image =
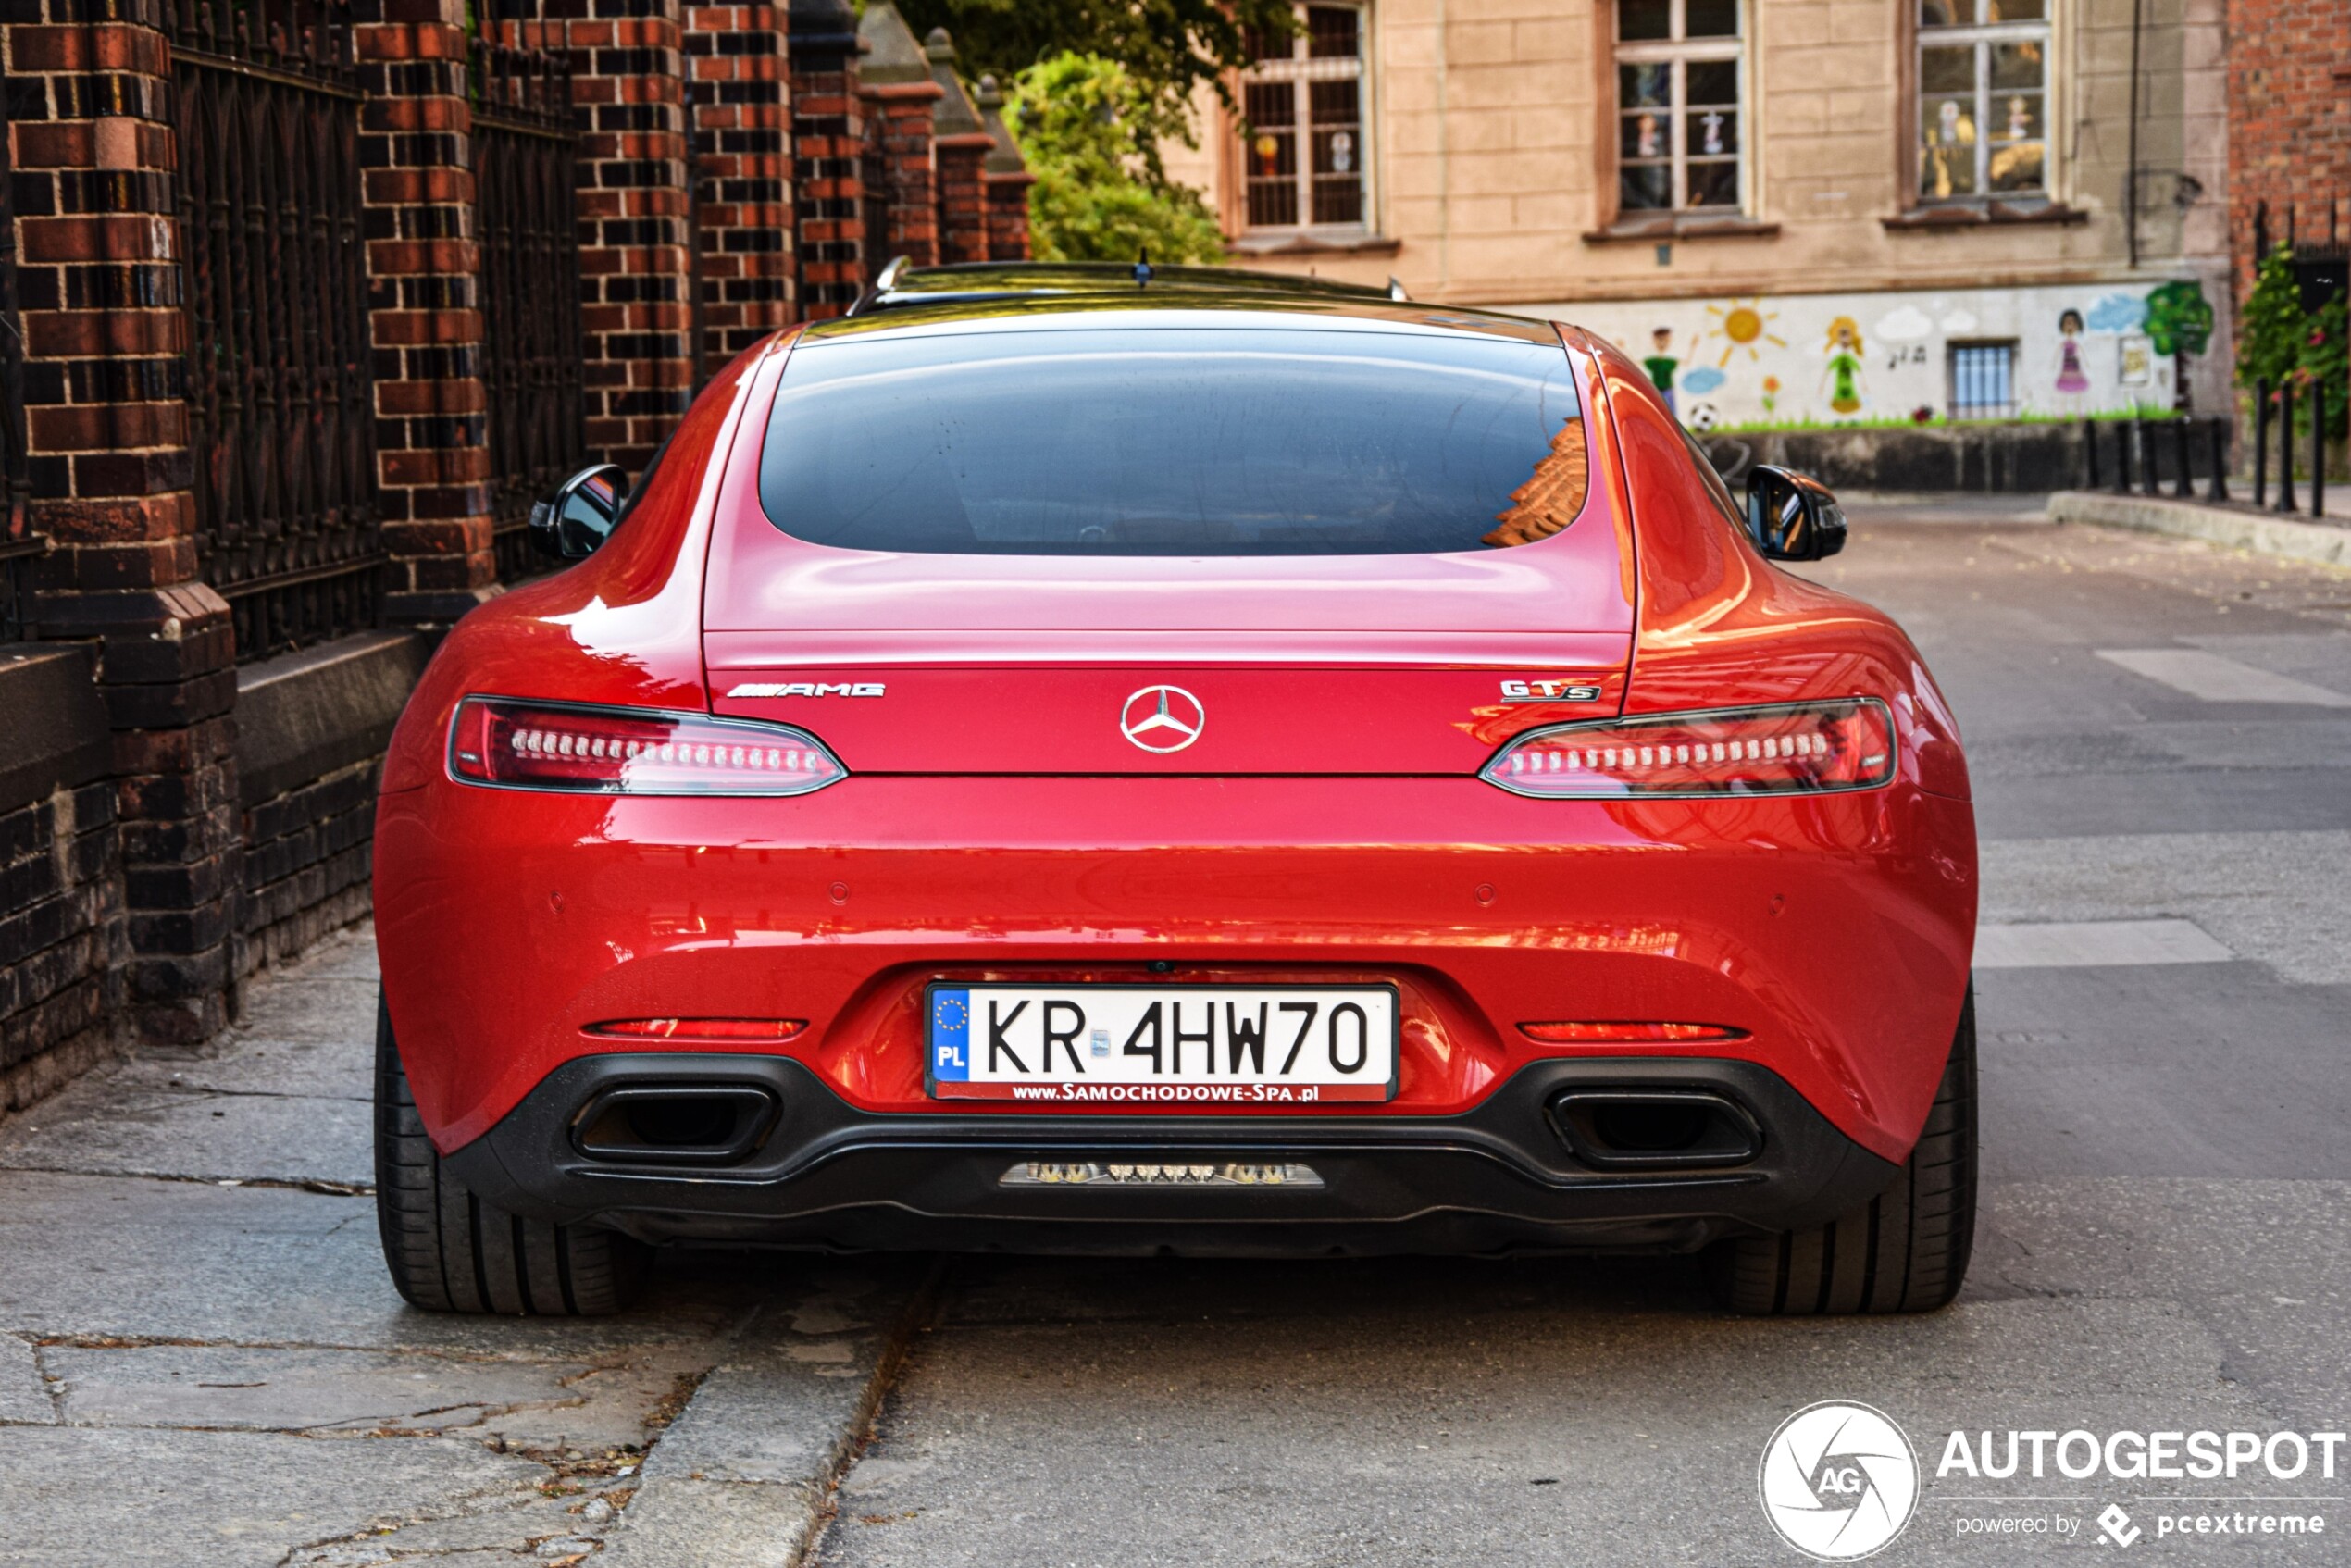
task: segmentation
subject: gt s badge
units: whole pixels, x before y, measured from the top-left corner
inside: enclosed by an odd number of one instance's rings
[[[1506,703],[1542,703],[1550,702],[1588,703],[1599,700],[1603,689],[1598,684],[1555,680],[1505,680],[1500,681],[1501,701]]]
[[[830,683],[791,682],[788,683],[744,683],[734,686],[725,694],[731,698],[829,697],[878,698],[885,696],[885,682]]]

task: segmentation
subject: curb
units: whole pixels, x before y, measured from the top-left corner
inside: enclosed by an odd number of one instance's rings
[[[943,1267],[934,1263],[880,1336],[797,1338],[741,1353],[713,1370],[644,1462],[642,1484],[592,1561],[599,1568],[802,1568],[832,1516],[834,1490],[861,1450],[913,1343],[937,1312]],[[863,1361],[862,1375],[840,1376]]]
[[[2061,491],[2049,495],[2046,513],[2052,521],[2089,524],[2189,538],[2255,554],[2351,568],[2351,529],[2264,515],[2257,512],[2150,497],[2124,496],[2095,492]]]

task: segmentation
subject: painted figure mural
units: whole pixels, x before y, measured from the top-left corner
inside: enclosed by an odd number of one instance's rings
[[[1671,411],[1679,412],[1675,405],[1674,375],[1680,361],[1671,354],[1673,332],[1671,327],[1660,326],[1652,331],[1653,353],[1643,359],[1642,364]]]
[[[1832,412],[1841,417],[1851,417],[1862,408],[1862,356],[1865,351],[1859,325],[1850,316],[1838,316],[1828,327],[1826,348],[1829,356],[1822,377]]]
[[[2089,391],[2091,384],[2083,363],[2081,339],[2084,330],[2083,317],[2079,311],[2069,307],[2060,314],[2059,327],[2060,336],[2059,370],[2055,381],[2055,389],[2068,408],[2078,406],[2081,396]]]

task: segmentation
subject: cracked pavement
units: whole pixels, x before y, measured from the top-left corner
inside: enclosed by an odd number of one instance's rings
[[[662,1255],[658,1285],[630,1315],[585,1323],[441,1316],[409,1310],[393,1294],[380,1262],[371,1192],[369,1072],[375,992],[373,944],[366,930],[343,935],[253,987],[242,1023],[204,1052],[140,1054],[0,1125],[0,1564],[31,1568],[209,1568],[216,1563],[350,1568],[387,1562],[777,1565],[799,1561],[835,1472],[865,1423],[923,1281],[924,1260],[830,1261],[720,1253]]]
[[[439,1317],[402,1307],[383,1276],[367,1189],[373,950],[356,931],[255,986],[240,1027],[203,1054],[143,1054],[0,1126],[0,1565],[467,1563],[929,1565],[1791,1563],[1756,1504],[1757,1458],[1784,1417],[1823,1398],[1865,1400],[1906,1427],[1927,1466],[1918,1518],[1879,1562],[1994,1562],[2096,1549],[2094,1524],[2073,1541],[1958,1537],[1972,1513],[2146,1512],[2167,1488],[2142,1482],[1972,1483],[1933,1473],[1947,1431],[2351,1426],[2351,718],[2342,707],[2217,701],[2134,674],[2101,651],[2189,648],[2351,696],[2351,575],[2096,529],[2045,527],[1964,504],[1907,514],[1858,506],[1852,550],[1818,571],[1903,616],[1958,706],[1974,761],[1991,924],[2189,921],[2227,953],[2220,962],[1993,968],[1979,976],[1986,1189],[1975,1266],[1960,1303],[1929,1318],[1756,1323],[1715,1313],[1691,1261],[856,1259],[665,1251],[652,1298],[627,1317],[583,1324]],[[2162,1552],[2262,1563],[2344,1562],[2339,1540],[2170,1541]],[[2351,1482],[2339,1475],[2230,1489],[2313,1496],[2351,1531]]]

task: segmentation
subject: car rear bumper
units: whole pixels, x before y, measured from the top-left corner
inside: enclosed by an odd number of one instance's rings
[[[1528,1064],[1471,1111],[1452,1116],[1350,1119],[874,1114],[848,1105],[802,1064],[784,1057],[647,1052],[580,1058],[552,1073],[490,1132],[449,1156],[454,1173],[491,1203],[536,1218],[609,1225],[648,1240],[830,1249],[1263,1254],[1692,1250],[1725,1235],[1818,1225],[1883,1191],[1897,1167],[1847,1139],[1777,1075],[1753,1063],[1715,1059],[1591,1058]],[[588,1151],[581,1134],[616,1092],[652,1089],[757,1091],[775,1106],[754,1145],[713,1164]],[[1632,1165],[1562,1131],[1562,1100],[1600,1091],[1716,1098],[1743,1114],[1756,1139],[1745,1156],[1695,1168],[1636,1151]],[[1275,1187],[1212,1185],[1179,1176],[1151,1182],[1072,1186],[1025,1179],[1032,1164],[1224,1170],[1231,1165],[1303,1167],[1313,1176]]]

